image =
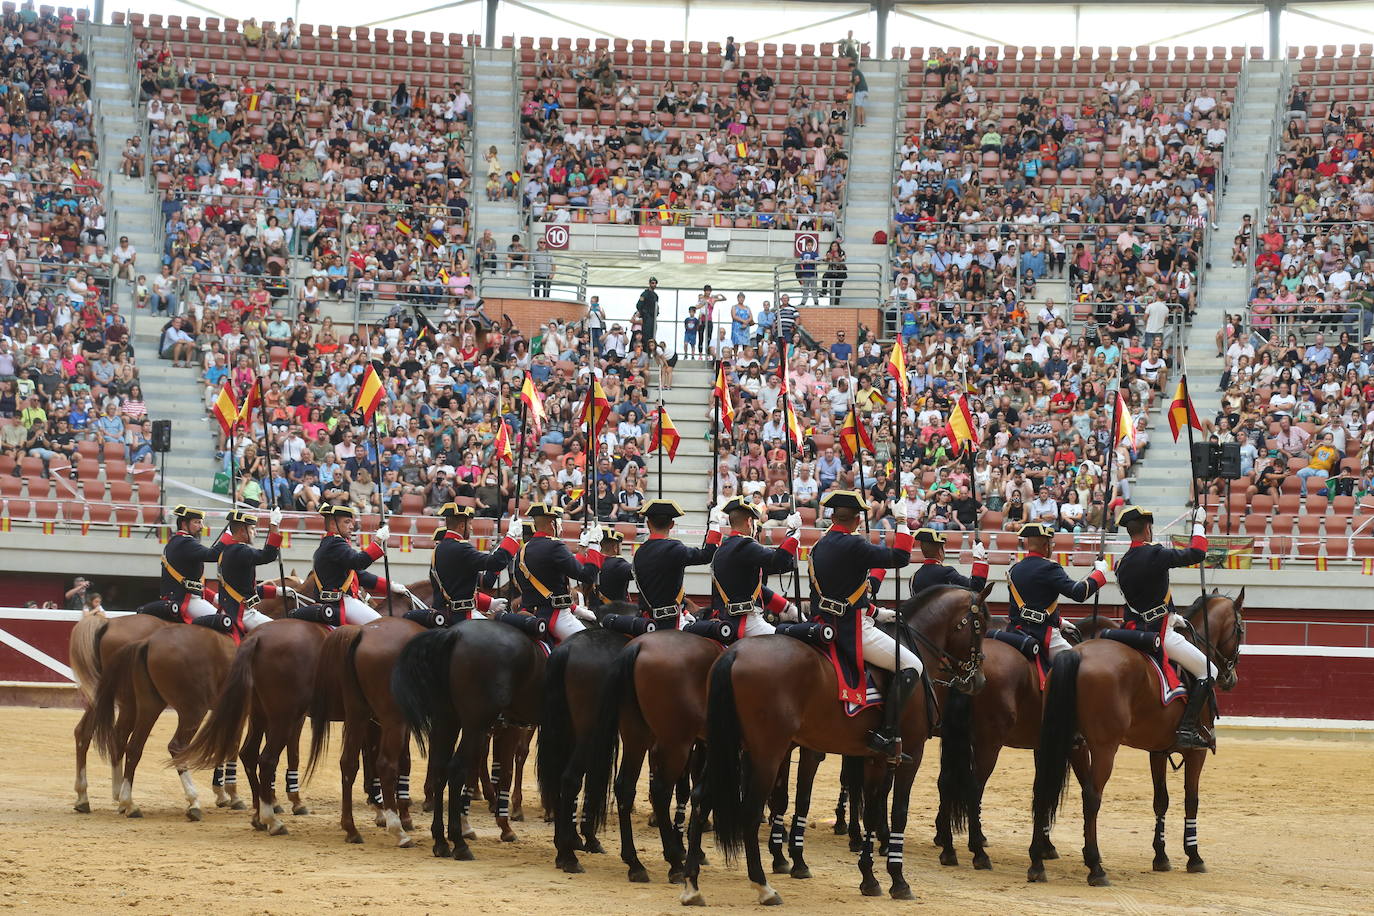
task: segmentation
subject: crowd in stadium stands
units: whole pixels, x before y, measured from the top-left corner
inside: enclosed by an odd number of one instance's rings
[[[113,498],[129,497],[128,466],[151,459],[150,430],[124,314],[110,298],[114,258],[107,244],[103,191],[96,177],[97,146],[91,132],[92,107],[86,55],[74,33],[71,13],[42,13],[26,8],[4,13],[0,79],[8,123],[0,139],[0,429],[0,491],[9,498],[10,517],[28,516],[19,498],[26,486],[28,499],[46,501],[52,486],[56,499],[75,497],[79,482],[88,498],[102,499],[108,481]]]
[[[576,49],[522,49],[523,100],[519,116],[524,144],[520,166],[504,168],[496,156],[487,157],[489,195],[519,196],[535,220],[561,223],[584,221],[631,225],[675,222],[753,228],[836,228],[843,205],[848,159],[850,96],[867,90],[853,41],[846,45],[853,55],[834,58],[826,45],[823,56],[768,53],[728,43],[692,53],[635,42],[635,50],[594,49],[582,41]]]

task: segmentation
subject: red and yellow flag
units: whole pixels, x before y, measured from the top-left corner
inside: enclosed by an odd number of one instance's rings
[[[1174,398],[1168,410],[1168,419],[1172,435],[1175,442],[1179,440],[1181,432],[1188,425],[1201,432],[1203,428],[1191,400],[1188,395],[1186,375],[1180,378]]]
[[[1126,442],[1134,449],[1136,442],[1136,429],[1134,420],[1127,406],[1124,396],[1118,390],[1116,407],[1118,414],[1118,422],[1115,437],[1115,443]]]
[[[211,412],[218,422],[225,436],[231,436],[238,419],[238,413],[230,381],[227,375],[211,407]]]
[[[432,232],[427,232],[425,236],[425,241],[433,247],[436,248],[442,247],[443,241],[438,235]]]
[[[246,109],[249,111],[258,111],[260,107],[261,94],[256,92],[249,95],[246,105]]]
[[[600,383],[599,379],[593,376],[592,383],[589,387],[579,422],[590,428],[594,426],[590,434],[594,437],[599,435],[609,418],[611,411],[611,405]]]
[[[903,346],[900,338],[893,344],[886,367],[886,371],[896,382],[900,396],[905,401],[909,395],[909,383]]]
[[[873,451],[874,447],[866,427],[859,419],[857,412],[852,407],[839,431],[839,441],[846,461],[854,461],[862,450]]]
[[[967,395],[961,394],[954,406],[945,430],[946,435],[950,438],[956,456],[962,452],[965,442],[976,448],[979,441],[978,429],[969,405]]]
[[[537,429],[542,429],[546,416],[542,401],[528,370],[520,394],[521,400],[527,407],[532,425]]]
[[[719,416],[725,432],[730,435],[733,431],[734,410],[731,400],[723,361],[718,365],[718,374],[713,390],[713,394],[716,398],[719,406]]]
[[[493,444],[494,455],[498,461],[504,462],[508,465],[513,465],[513,456],[510,441],[510,432],[505,420],[500,420]]]
[[[798,422],[795,411],[790,409],[790,402],[786,411],[786,416],[788,432],[794,451],[799,451],[802,446],[802,431]]]
[[[242,405],[238,411],[237,419],[247,429],[251,429],[253,409],[261,407],[260,390],[256,380],[249,385]]]
[[[404,235],[409,236],[413,235],[413,227],[407,222],[401,219],[397,219],[394,225],[396,229]]]
[[[681,441],[681,437],[671,419],[664,408],[660,407],[656,413],[651,437],[650,451],[658,451],[666,449],[670,463],[674,459]]]
[[[354,408],[355,412],[360,412],[366,422],[370,422],[379,406],[385,398],[385,387],[374,363],[369,363],[365,369],[360,382]]]

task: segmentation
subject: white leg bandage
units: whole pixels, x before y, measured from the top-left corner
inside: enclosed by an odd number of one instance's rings
[[[381,615],[364,602],[352,596],[344,596],[342,600],[344,605],[345,615],[345,623],[353,625],[360,625],[379,619]]]
[[[898,667],[898,647],[895,639],[878,628],[873,618],[865,615],[862,626],[862,639],[864,661],[889,671],[896,671]],[[923,668],[920,658],[910,649],[904,645],[901,649],[901,668],[921,672]]]

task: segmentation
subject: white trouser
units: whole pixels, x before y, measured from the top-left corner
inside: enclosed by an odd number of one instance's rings
[[[874,618],[865,614],[862,623],[862,644],[864,661],[886,670],[895,672],[897,668],[898,647],[895,639],[877,627]],[[919,673],[924,670],[919,656],[905,646],[901,646],[901,668],[914,670]]]
[[[240,620],[243,630],[247,632],[273,620],[253,607],[252,609],[245,609],[241,611]]]
[[[776,633],[776,627],[766,621],[761,610],[756,608],[748,614],[737,617],[725,617],[738,632],[738,638],[765,635],[772,635]]]
[[[1174,630],[1172,625],[1175,620],[1182,620],[1176,615],[1172,615],[1169,626],[1165,628],[1163,635],[1163,644],[1168,657],[1178,663],[1196,677],[1216,679],[1218,673],[1216,667],[1210,663],[1205,654],[1180,633]]]
[[[1072,646],[1062,634],[1060,628],[1051,626],[1048,630],[1048,647],[1052,655],[1062,651],[1070,651]]]
[[[186,613],[189,618],[194,619],[219,613],[217,608],[203,597],[191,596],[186,603],[185,608]]]
[[[555,640],[555,644],[559,644],[579,632],[585,629],[584,623],[576,617],[571,608],[565,608],[558,611],[553,617],[552,634]]]
[[[355,597],[346,595],[342,599],[345,615],[345,623],[352,625],[359,625],[368,623],[375,620],[380,619],[381,615],[366,603]]]

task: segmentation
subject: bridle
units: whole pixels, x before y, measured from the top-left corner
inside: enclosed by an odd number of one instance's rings
[[[1235,640],[1235,649],[1228,655],[1223,654],[1218,645],[1207,639],[1189,619],[1188,623],[1190,631],[1189,641],[1206,655],[1218,668],[1218,683],[1235,682],[1241,653],[1241,648],[1244,643],[1246,628],[1242,612],[1232,601],[1234,619],[1232,634]],[[1200,610],[1204,614],[1208,613],[1207,603],[1205,600]]]
[[[952,631],[956,634],[969,626],[972,636],[967,659],[961,660],[925,636],[905,621],[900,622],[919,644],[936,657],[941,671],[950,673],[946,680],[930,675],[931,682],[936,685],[950,688],[963,693],[972,693],[984,656],[981,646],[985,623],[986,610],[980,601],[975,600],[970,603],[969,607]]]

